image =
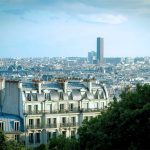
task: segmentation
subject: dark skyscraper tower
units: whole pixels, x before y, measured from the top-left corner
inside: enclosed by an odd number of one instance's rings
[[[104,61],[104,57],[103,59],[104,53],[104,39],[99,37],[97,39],[97,64],[102,64]]]

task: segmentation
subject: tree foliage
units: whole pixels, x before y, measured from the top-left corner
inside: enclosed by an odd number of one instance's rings
[[[25,150],[26,149],[24,145],[14,140],[8,140],[10,141],[6,141],[7,149],[5,150],[14,150],[12,149],[19,150]]]
[[[48,150],[47,145],[45,144],[41,144],[41,145],[33,149],[36,150]]]
[[[0,129],[0,150],[6,150],[6,142],[5,144],[6,139],[2,131]]]
[[[24,150],[27,148],[23,147],[25,146],[20,143],[13,140],[6,140],[6,138],[3,132],[0,130],[0,150],[14,150],[12,149],[19,150]]]
[[[78,150],[79,148],[79,144],[77,139],[73,138],[65,138],[65,137],[61,135],[55,138],[50,139],[48,147],[49,150]]]
[[[80,147],[81,149],[92,150],[99,150],[97,149],[104,150],[145,150],[150,149],[150,94],[150,85],[145,84],[143,86],[138,84],[135,91],[131,91],[127,90],[123,92],[120,96],[121,97],[121,101],[117,101],[115,100],[112,104],[111,102],[110,106],[106,112],[102,112],[102,114],[96,118],[91,119],[88,123],[88,121],[84,121],[82,126],[78,129],[79,135]]]

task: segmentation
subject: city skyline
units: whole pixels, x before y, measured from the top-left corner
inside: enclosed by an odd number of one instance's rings
[[[144,0],[132,0],[132,2],[128,0],[118,1],[119,0],[109,1],[104,1],[102,0],[98,1],[94,0],[90,1],[80,0],[74,0],[70,2],[66,0],[60,0],[51,1],[45,0],[8,0],[6,1],[0,1],[0,37],[1,43],[0,45],[1,57],[71,57],[69,56],[87,57],[88,51],[96,51],[96,37],[103,37],[105,40],[105,57],[137,57],[149,56],[149,50],[150,28],[149,30],[150,23],[149,19],[150,13],[150,1]]]

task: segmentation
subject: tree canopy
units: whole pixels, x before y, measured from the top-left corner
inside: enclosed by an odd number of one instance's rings
[[[62,135],[59,136],[55,138],[50,139],[48,146],[48,149],[51,150],[79,150],[79,144],[77,139],[73,138],[67,138]]]
[[[23,144],[20,143],[16,141],[12,140],[7,140],[3,132],[3,131],[0,130],[0,150],[14,150],[12,149],[21,150],[25,150],[26,149]]]
[[[146,150],[150,149],[150,94],[150,85],[146,84],[142,86],[138,84],[135,91],[126,90],[120,95],[121,99],[120,101],[115,100],[111,103],[109,108],[107,110],[97,117],[92,119],[89,121],[84,121],[82,126],[80,127],[78,131],[79,135],[80,147],[81,149],[92,150],[113,150]]]

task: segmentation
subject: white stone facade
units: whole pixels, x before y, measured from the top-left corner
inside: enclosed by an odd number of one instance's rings
[[[109,98],[107,90],[104,85],[98,84],[94,81],[89,80],[83,81],[71,80],[66,81],[62,79],[52,82],[34,81],[30,82],[10,81],[5,81],[5,88],[1,88],[1,91],[6,95],[3,100],[1,98],[1,113],[12,114],[17,115],[24,120],[24,132],[22,132],[20,139],[27,145],[25,146],[32,147],[37,146],[43,143],[46,144],[50,138],[54,137],[60,134],[62,134],[67,137],[77,137],[77,130],[82,123],[83,119],[90,119],[100,114],[101,110],[105,109],[109,102]],[[3,82],[0,83],[3,84]]]

